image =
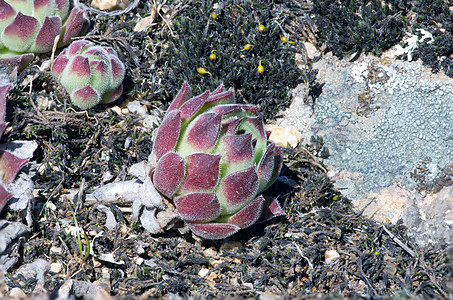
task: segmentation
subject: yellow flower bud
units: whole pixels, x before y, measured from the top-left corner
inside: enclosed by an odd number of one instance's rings
[[[218,18],[218,13],[214,12],[212,12],[212,16],[211,14],[213,20],[216,20],[217,16]]]
[[[198,69],[197,67],[197,72],[202,75],[207,74],[211,75],[212,76],[210,72],[209,72],[205,69],[201,67],[199,67]]]
[[[288,37],[284,36],[281,36],[281,41],[287,43],[294,43],[296,42],[289,41]]]
[[[263,33],[265,30],[265,26],[263,24],[259,23],[258,30],[259,32]]]
[[[239,51],[247,51],[251,49],[252,45],[250,44],[246,44],[242,50]]]
[[[212,50],[210,55],[209,58],[211,61],[215,61],[216,59],[216,54],[213,52],[217,52],[217,50]]]
[[[264,72],[264,68],[261,63],[262,60],[259,61],[259,67],[258,65],[257,71],[259,74],[263,74]]]

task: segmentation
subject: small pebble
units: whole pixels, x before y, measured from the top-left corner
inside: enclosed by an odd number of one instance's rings
[[[337,251],[333,250],[327,250],[325,253],[325,261],[328,265],[329,264],[340,258],[340,254]]]
[[[13,287],[15,288],[12,288],[9,294],[10,297],[13,298],[25,298],[28,296],[22,291],[23,290],[17,287]]]
[[[210,272],[209,269],[203,268],[199,271],[198,275],[203,278],[207,276]]]
[[[50,268],[49,272],[56,273],[54,274],[60,273],[63,268],[63,265],[59,262],[55,262],[57,263],[52,263],[50,264]]]

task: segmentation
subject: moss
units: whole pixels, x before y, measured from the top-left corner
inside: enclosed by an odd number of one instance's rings
[[[443,0],[416,0],[413,9],[416,14],[416,21],[413,28],[422,28],[430,32],[433,36],[433,41],[420,44],[418,48],[414,52],[414,58],[416,59],[420,58],[424,64],[430,67],[435,74],[442,69],[448,76],[453,77],[453,62],[451,57],[453,54],[453,12],[449,7],[449,1]]]
[[[402,1],[392,0],[383,2],[374,0],[349,1],[331,0],[313,0],[313,11],[318,29],[318,34],[320,41],[326,44],[329,50],[333,51],[334,55],[341,57],[360,51],[367,53],[371,53],[378,55],[398,42],[403,36],[404,20],[403,16],[408,12],[408,1]]]
[[[296,45],[282,42],[281,37],[283,33],[281,27],[275,22],[278,11],[277,6],[274,2],[240,0],[242,1],[224,1],[219,8],[215,1],[195,1],[189,9],[184,9],[179,16],[174,19],[173,26],[174,36],[168,36],[169,45],[158,63],[161,70],[164,96],[170,102],[184,81],[188,81],[194,89],[193,93],[198,94],[206,90],[214,90],[221,82],[228,88],[234,88],[237,102],[259,104],[263,113],[266,118],[272,118],[283,108],[289,106],[289,98],[288,91],[303,81],[303,72],[297,66],[295,60]],[[264,73],[260,75],[257,69],[261,63],[264,69]],[[204,68],[207,72],[203,74],[197,73],[197,68]],[[264,32],[259,32],[257,27],[261,24],[265,26]],[[215,61],[209,58],[213,50],[216,56]],[[252,45],[251,49],[242,51],[247,44]],[[215,18],[211,17],[213,12],[219,15]]]

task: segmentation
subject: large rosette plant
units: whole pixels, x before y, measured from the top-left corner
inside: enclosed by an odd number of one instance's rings
[[[152,158],[156,164],[152,178],[155,188],[166,197],[172,199],[180,215],[194,233],[205,239],[223,239],[255,223],[267,220],[284,213],[275,199],[264,197],[260,194],[270,186],[278,178],[282,165],[282,149],[267,140],[268,134],[265,130],[262,116],[257,113],[258,106],[235,104],[233,90],[225,91],[223,85],[211,93],[207,91],[200,95],[191,98],[191,87],[185,82],[182,88],[170,106],[157,132],[153,147]]]
[[[5,64],[18,64],[21,66],[28,64],[34,57],[33,53],[45,53],[51,51],[56,37],[60,35],[58,46],[63,46],[69,44],[72,38],[78,35],[84,27],[86,23],[82,10],[78,8],[70,8],[70,4],[69,0],[0,0],[0,63]]]

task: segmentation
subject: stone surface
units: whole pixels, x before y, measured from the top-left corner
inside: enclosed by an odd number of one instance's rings
[[[329,174],[338,189],[353,202],[357,210],[377,220],[395,222],[402,219],[421,246],[442,243],[453,244],[453,192],[452,188],[453,164],[453,79],[441,74],[433,74],[418,61],[411,62],[383,59],[369,56],[360,58],[354,62],[340,60],[328,54],[313,66],[319,70],[318,81],[324,84],[321,94],[312,108],[302,102],[307,90],[303,84],[295,92],[295,100],[282,119],[276,122],[281,126],[293,125],[301,131],[307,138],[312,135],[322,136],[331,155],[324,161],[330,170]]]

